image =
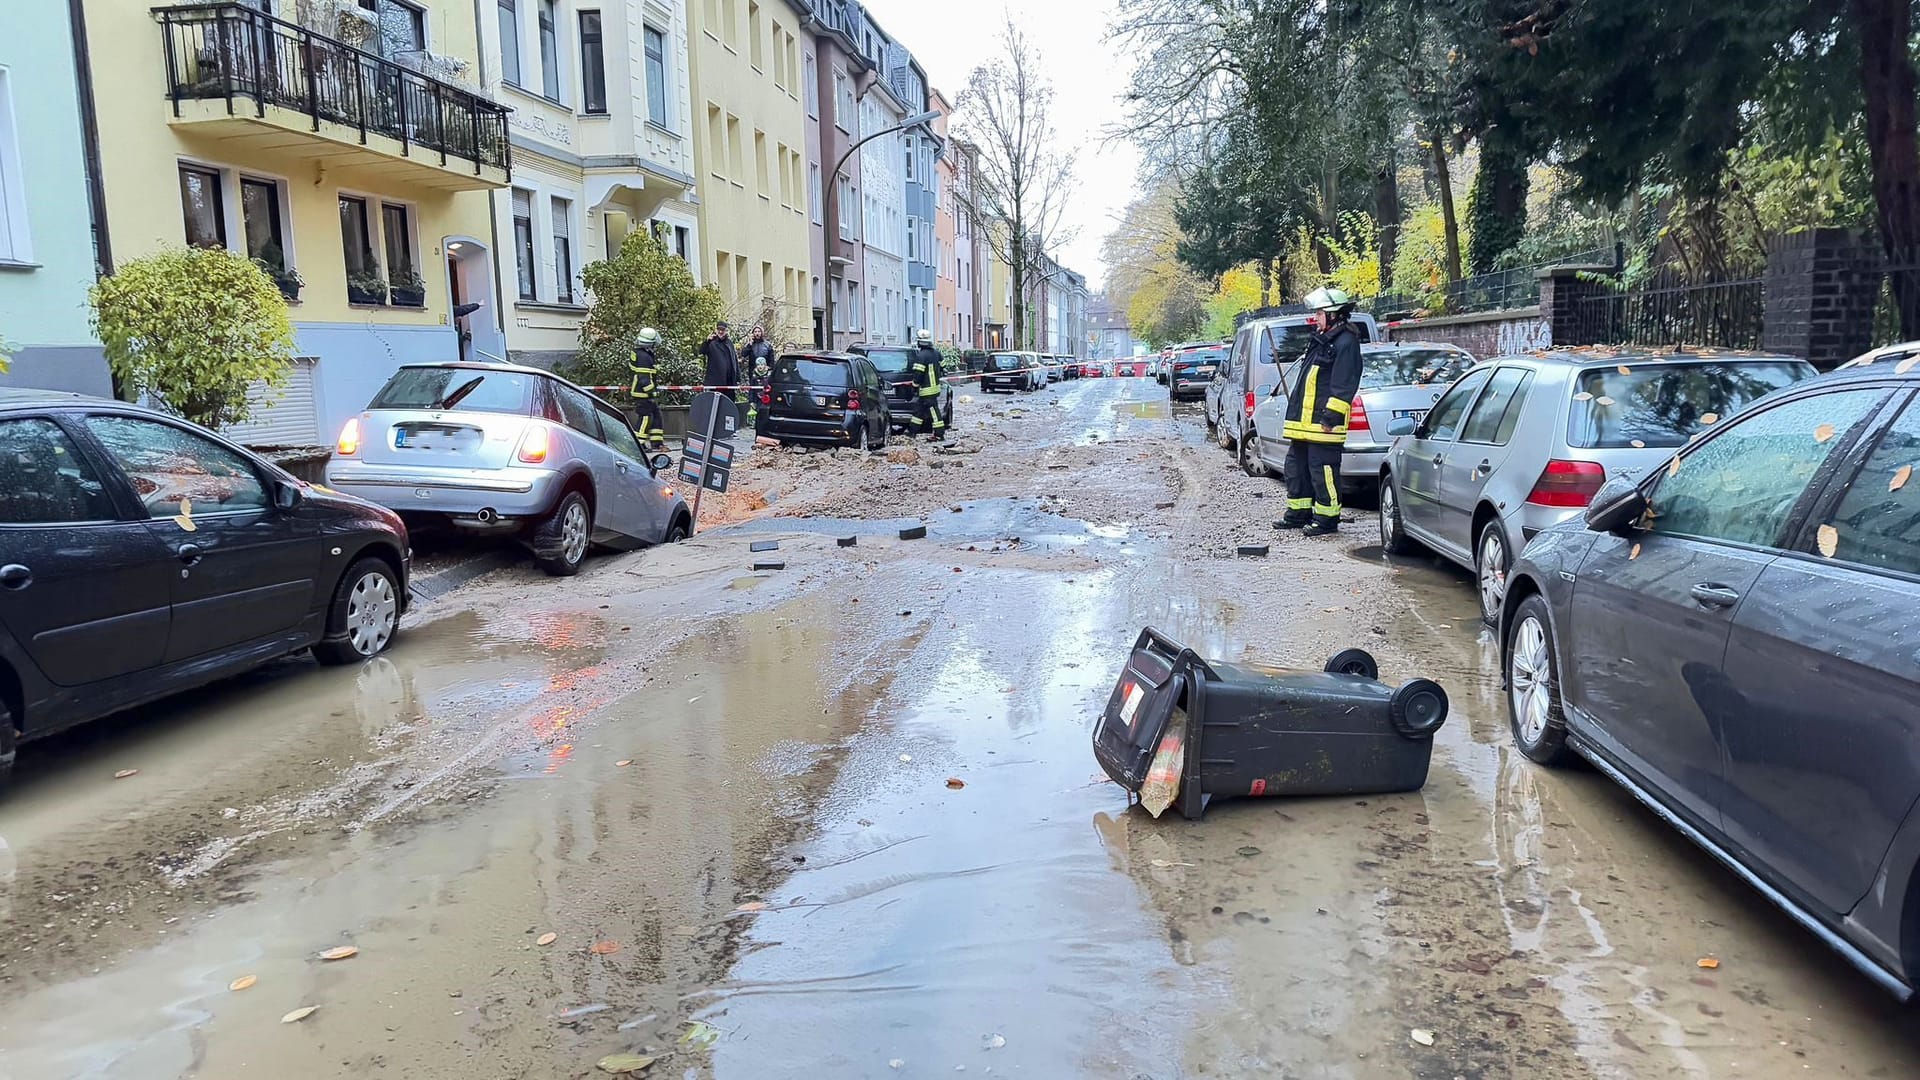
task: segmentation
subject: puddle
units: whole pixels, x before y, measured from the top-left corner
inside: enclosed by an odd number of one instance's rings
[[[736,578],[729,581],[726,587],[731,590],[749,590],[757,588],[769,580],[765,575],[755,575]]]

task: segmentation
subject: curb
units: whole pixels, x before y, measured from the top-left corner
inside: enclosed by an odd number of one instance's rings
[[[492,571],[513,565],[516,560],[504,552],[493,552],[480,555],[433,574],[412,578],[409,582],[409,590],[415,601],[432,602]]]

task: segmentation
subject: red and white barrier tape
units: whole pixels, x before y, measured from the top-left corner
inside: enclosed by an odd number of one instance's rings
[[[765,388],[767,384],[711,386],[691,385],[657,385],[653,388],[655,392],[674,391],[705,392],[744,391],[759,390]],[[1035,367],[1000,370],[992,370],[966,374],[948,374],[942,376],[942,383],[982,379],[990,375],[995,376],[1015,375],[1038,371],[1047,371],[1052,365]],[[584,386],[580,388],[593,393],[631,393],[630,385]],[[895,383],[896,387],[914,385],[910,383]]]

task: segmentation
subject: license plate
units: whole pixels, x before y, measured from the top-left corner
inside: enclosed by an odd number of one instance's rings
[[[1428,410],[1422,409],[1408,409],[1404,410],[1392,410],[1392,419],[1411,418],[1417,423],[1424,418]]]
[[[408,433],[403,429],[396,429],[394,433],[394,444],[396,448],[405,448],[408,444]]]
[[[829,405],[829,398],[822,395],[814,395],[815,404],[821,407],[825,407]]]

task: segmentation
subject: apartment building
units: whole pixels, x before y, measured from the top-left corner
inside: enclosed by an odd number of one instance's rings
[[[291,301],[298,359],[285,393],[236,436],[254,441],[323,442],[365,405],[400,363],[505,353],[489,196],[513,181],[506,108],[483,91],[473,0],[205,3],[153,8],[150,0],[83,0],[100,146],[104,220],[118,261],[183,244],[229,248],[266,263]]]
[[[870,36],[863,9],[851,0],[787,0],[799,17],[803,43],[803,75],[811,91],[802,105],[807,127],[809,201],[811,205],[810,288],[815,314],[815,341],[840,350],[865,338],[865,215],[860,153],[848,153],[860,137],[858,101],[870,67],[861,45]]]
[[[808,341],[813,334],[810,236],[800,15],[786,0],[693,0],[690,6],[692,95],[699,133],[694,140],[699,202],[700,242],[705,279],[719,287],[740,338],[752,323],[766,323],[769,338],[779,345]]]
[[[943,197],[954,234],[953,260],[956,283],[957,341],[964,348],[985,348],[983,306],[986,294],[978,275],[985,266],[984,234],[976,221],[974,185],[977,173],[976,148],[960,140],[951,140],[944,161],[950,179]]]
[[[588,300],[580,276],[585,264],[614,254],[630,233],[646,228],[694,266],[696,279],[708,271],[699,256],[701,228],[696,204],[688,20],[685,0],[481,0],[482,81],[492,96],[510,107],[506,128],[515,166],[512,182],[491,194],[491,228],[500,241],[495,257],[505,311],[505,359],[550,367],[573,358]]]
[[[922,329],[935,330],[933,306],[938,277],[938,252],[935,245],[938,179],[935,164],[943,153],[944,141],[928,123],[901,132],[905,261],[908,293],[906,304],[906,334],[910,336]],[[929,113],[930,95],[923,71],[904,47],[895,44],[886,52],[886,82],[909,115]]]
[[[935,275],[932,329],[938,342],[959,347],[967,343],[960,326],[956,216],[953,201],[955,190],[955,150],[948,136],[948,120],[953,108],[945,96],[936,89],[929,92],[929,109],[939,115],[930,127],[942,150],[932,165],[934,200],[933,244]]]
[[[108,395],[112,384],[102,352],[89,329],[86,294],[107,251],[96,251],[81,94],[89,91],[76,75],[77,57],[67,5],[41,2],[8,10],[7,35],[0,42],[0,334],[11,353],[10,372],[0,375],[0,383]]]

